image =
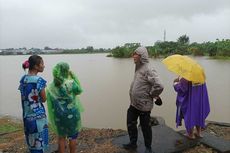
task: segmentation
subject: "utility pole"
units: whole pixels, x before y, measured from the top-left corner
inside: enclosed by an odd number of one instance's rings
[[[164,43],[166,40],[166,30],[164,30]]]

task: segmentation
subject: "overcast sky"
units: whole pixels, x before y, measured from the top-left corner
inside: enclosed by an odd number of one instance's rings
[[[190,42],[216,41],[216,38],[223,39],[230,39],[230,0],[0,0],[0,48],[14,48],[25,47],[29,48],[33,47],[42,48],[46,46],[53,48],[80,48],[90,46],[97,48],[113,48],[117,46],[121,46],[125,43],[134,42],[138,42],[144,45],[152,45],[159,40],[163,40],[164,30],[166,30],[166,41],[176,41],[179,36],[186,34],[190,38]]]

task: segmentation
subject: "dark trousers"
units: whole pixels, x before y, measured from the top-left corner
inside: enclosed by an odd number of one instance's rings
[[[151,111],[144,112],[136,109],[136,108],[130,105],[127,112],[127,127],[130,140],[130,141],[132,144],[136,144],[138,136],[137,123],[138,116],[139,118],[141,127],[143,134],[145,145],[147,147],[151,147],[152,141],[152,131],[150,123],[150,115]]]

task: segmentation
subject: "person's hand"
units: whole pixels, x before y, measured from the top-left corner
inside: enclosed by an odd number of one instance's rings
[[[155,99],[154,103],[159,106],[163,105],[162,104],[162,101],[160,97],[158,96],[159,97],[155,97]]]
[[[174,78],[174,83],[180,82],[179,81],[179,77],[175,79]]]
[[[73,78],[73,74],[70,70],[69,72],[69,75],[72,80]]]

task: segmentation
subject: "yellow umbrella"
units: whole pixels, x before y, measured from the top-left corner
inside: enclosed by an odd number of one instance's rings
[[[174,55],[169,56],[162,61],[166,66],[169,70],[186,79],[193,82],[194,83],[204,83],[206,78],[205,75],[204,70],[196,61],[192,59],[187,56],[184,56],[176,54]]]

